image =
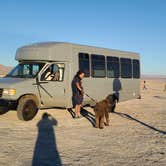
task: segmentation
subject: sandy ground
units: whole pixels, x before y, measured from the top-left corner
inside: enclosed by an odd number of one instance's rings
[[[84,113],[83,111],[85,117],[76,120],[72,118],[71,114],[66,110],[48,109],[50,110],[40,110],[36,117],[32,121],[24,122],[17,119],[16,111],[12,111],[0,116],[0,166],[51,166],[61,165],[68,166],[116,166],[120,165],[141,166],[162,166],[166,165],[166,92],[162,91],[164,86],[163,81],[157,80],[147,80],[147,90],[142,91],[142,100],[136,99],[117,104],[116,113],[110,114],[111,123],[110,127],[106,127],[102,130],[93,127],[94,121],[93,110],[90,108],[85,108]],[[42,119],[43,112],[48,112],[51,116],[48,118]]]

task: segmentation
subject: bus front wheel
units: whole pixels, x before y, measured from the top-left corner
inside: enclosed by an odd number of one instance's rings
[[[0,107],[0,115],[7,113],[9,109],[7,107],[1,106]]]
[[[27,121],[32,120],[34,118],[38,111],[38,103],[36,97],[35,97],[32,95],[26,95],[24,96],[19,100],[17,108],[17,115],[20,120]]]

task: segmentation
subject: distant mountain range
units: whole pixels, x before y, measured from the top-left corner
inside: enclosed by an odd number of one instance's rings
[[[166,75],[141,75],[141,79],[159,79],[166,80]]]
[[[9,66],[5,66],[1,64],[0,64],[0,76],[6,75],[6,74],[13,68]]]

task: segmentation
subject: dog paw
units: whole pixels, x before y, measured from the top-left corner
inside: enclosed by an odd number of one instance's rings
[[[100,129],[104,129],[104,127],[100,127]]]

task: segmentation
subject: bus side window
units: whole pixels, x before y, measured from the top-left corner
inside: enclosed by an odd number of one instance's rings
[[[132,68],[131,59],[127,58],[120,58],[121,68],[121,78],[132,78]]]
[[[105,56],[101,55],[96,55],[92,54],[91,57],[91,66],[92,72],[91,70],[92,74],[91,72],[92,77],[96,77],[101,78],[106,77],[106,69],[105,60]]]
[[[52,65],[48,67],[42,75],[42,77],[41,75],[42,80],[49,81],[58,81],[62,82],[64,78],[64,64],[52,64]]]
[[[52,68],[51,70],[52,66],[53,65],[49,66],[42,74],[41,77],[41,81],[50,81],[51,79],[51,74]]]
[[[79,53],[79,70],[83,71],[84,73],[85,71],[85,77],[89,77],[90,75],[90,71],[89,58],[89,54],[85,53]]]
[[[119,78],[119,58],[117,57],[107,56],[107,77],[110,78]]]
[[[57,63],[58,69],[59,69],[57,74],[59,78],[58,77],[58,81],[62,82],[64,79],[64,78],[65,64],[61,63],[59,63],[58,65]]]

